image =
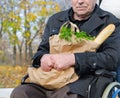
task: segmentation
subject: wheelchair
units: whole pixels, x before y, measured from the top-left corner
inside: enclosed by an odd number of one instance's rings
[[[119,66],[116,72],[110,72],[109,77],[113,76],[111,77],[113,77],[115,81],[111,82],[113,83],[108,84],[104,91],[103,90],[103,94],[101,98],[120,98],[120,66]],[[107,71],[102,69],[103,70],[98,70],[94,73],[97,75],[102,76],[100,75],[108,76]],[[25,84],[27,82],[24,82],[28,79],[26,78],[29,78],[29,75],[27,74],[22,78],[21,83],[21,84]]]
[[[116,78],[115,76],[116,80],[108,85],[105,89],[103,93],[102,98],[120,98],[120,66],[118,66],[116,74]]]

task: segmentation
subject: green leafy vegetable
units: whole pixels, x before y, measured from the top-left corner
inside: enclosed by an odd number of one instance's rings
[[[94,40],[96,38],[89,35],[84,31],[76,32],[72,32],[70,28],[66,27],[62,27],[61,31],[60,32],[60,36],[58,36],[62,39],[64,39],[68,41],[71,41],[72,34],[74,34],[76,36],[76,40],[86,39],[87,40]]]
[[[76,32],[74,33],[77,39],[83,39],[90,40],[94,40],[96,38],[89,35],[84,31],[80,31],[82,32]]]
[[[66,27],[62,27],[61,31],[60,32],[60,36],[58,36],[62,39],[64,39],[68,41],[71,41],[71,39],[73,32],[71,31],[72,30]]]

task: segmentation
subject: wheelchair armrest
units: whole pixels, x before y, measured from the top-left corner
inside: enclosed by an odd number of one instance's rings
[[[26,80],[29,76],[27,73],[22,79],[21,82],[21,84],[24,84]]]
[[[95,75],[100,76],[108,77],[109,78],[114,77],[112,78],[116,79],[117,73],[113,71],[108,71],[104,69],[100,69],[95,71]]]

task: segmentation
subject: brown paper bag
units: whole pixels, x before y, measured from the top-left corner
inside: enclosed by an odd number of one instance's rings
[[[31,82],[33,82],[39,84],[44,87],[48,89],[57,89],[62,87],[69,83],[76,81],[78,78],[78,77],[75,73],[73,68],[72,67],[68,69],[62,71],[58,71],[54,69],[53,68],[50,72],[46,72],[42,70],[40,69],[42,68],[30,68],[32,67],[28,68],[28,72],[30,77]]]
[[[57,89],[62,87],[68,84],[77,80],[78,78],[77,74],[74,72],[74,68],[72,67],[69,68],[65,70],[59,71],[58,71],[54,69],[53,69],[49,72],[44,72],[44,71],[40,69],[42,68],[35,69],[37,68],[30,68],[32,67],[28,68],[28,71],[31,82],[33,82],[39,84],[44,87],[48,89]],[[49,39],[50,43],[50,52],[51,54],[60,53],[75,53],[79,52],[94,51],[98,48],[100,44],[95,43],[98,41],[93,42],[95,41],[87,40],[83,39],[80,41],[79,42],[75,40],[75,36],[73,35],[70,42],[63,39],[60,39],[59,37],[59,33],[58,35],[54,35]],[[68,23],[62,24],[64,25],[62,26],[70,24],[69,25],[71,26],[71,30],[75,30],[79,31],[78,30],[77,26],[70,22]]]

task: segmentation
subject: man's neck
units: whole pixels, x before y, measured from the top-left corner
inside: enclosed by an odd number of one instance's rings
[[[74,16],[73,16],[75,20],[79,20],[79,21],[88,19],[90,17],[90,13],[89,15],[78,15],[74,14]]]

